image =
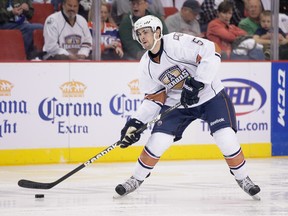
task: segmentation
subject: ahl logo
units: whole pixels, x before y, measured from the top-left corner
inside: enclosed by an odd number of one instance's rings
[[[11,91],[14,86],[13,85],[13,84],[6,80],[0,80],[0,96],[11,96]]]
[[[231,100],[235,107],[237,116],[245,115],[260,110],[264,105],[266,103],[267,97],[266,93],[262,86],[250,80],[243,79],[239,78],[232,78],[230,79],[226,79],[222,80],[224,83],[226,92],[231,99]]]
[[[64,97],[84,97],[84,93],[87,87],[82,83],[80,82],[74,81],[70,81],[72,82],[67,82],[61,85],[60,88],[62,91],[63,98]]]
[[[137,79],[133,80],[132,81],[128,83],[128,85],[130,89],[130,93],[133,94],[140,94],[139,85],[139,80]]]

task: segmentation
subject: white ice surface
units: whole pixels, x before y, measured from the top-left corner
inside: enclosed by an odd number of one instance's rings
[[[113,199],[115,185],[129,178],[134,167],[134,163],[95,163],[83,169],[50,190],[42,190],[21,188],[16,184],[20,178],[43,182],[53,182],[78,166],[79,164],[23,166],[0,166],[0,216],[96,216],[182,216],[186,215],[207,216],[288,216],[288,158],[269,158],[267,159],[248,159],[247,164],[251,179],[261,187],[260,197],[262,201],[255,201],[240,189],[223,160],[164,161],[160,161],[149,178],[145,180],[139,189],[125,197],[118,199]],[[35,199],[34,194],[45,194],[45,199]]]

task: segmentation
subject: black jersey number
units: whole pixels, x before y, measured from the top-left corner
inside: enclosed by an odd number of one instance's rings
[[[183,37],[183,33],[175,32],[173,36],[174,41],[175,40],[179,40],[182,35]],[[199,38],[193,38],[192,42],[193,42],[201,46],[204,44]]]
[[[201,46],[204,44],[201,40],[197,38],[193,38],[193,40],[192,41],[197,44]]]

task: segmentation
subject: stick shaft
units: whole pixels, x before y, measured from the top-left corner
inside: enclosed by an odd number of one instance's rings
[[[57,180],[53,182],[49,183],[46,183],[36,182],[28,180],[22,179],[18,181],[18,185],[21,187],[35,189],[49,189],[57,185],[63,181],[79,171],[85,167],[89,165],[106,154],[110,151],[116,148],[120,143],[120,141],[118,141],[105,149],[85,162],[80,165],[73,170],[68,173]]]
[[[28,180],[22,179],[18,181],[18,185],[21,187],[35,189],[49,189],[57,185],[63,181],[79,171],[92,163],[116,148],[116,147],[120,145],[121,141],[117,141],[117,142],[111,145],[99,153],[80,165],[71,171],[54,182],[48,183],[37,182]],[[169,113],[180,106],[180,102],[179,102],[162,113],[158,115],[152,120],[144,125],[135,132],[140,133],[147,129],[147,128],[156,122],[162,119]]]

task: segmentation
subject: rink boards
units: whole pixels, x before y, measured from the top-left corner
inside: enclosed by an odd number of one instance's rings
[[[1,63],[0,86],[0,165],[21,164],[56,163],[83,162],[92,157],[107,147],[118,141],[120,132],[127,119],[135,112],[141,103],[143,96],[139,91],[137,71],[138,63],[124,62],[111,63],[87,62],[70,63],[52,62],[33,62],[31,63]],[[238,137],[245,153],[246,157],[271,157],[273,148],[276,155],[287,155],[284,138],[287,131],[287,116],[285,112],[287,101],[283,100],[287,94],[285,90],[285,82],[281,81],[285,76],[287,68],[287,63],[280,64],[276,67],[270,62],[260,62],[254,63],[242,62],[222,64],[219,74],[231,99],[235,106],[237,115]],[[196,121],[188,127],[184,134],[183,139],[174,144],[161,159],[177,160],[186,159],[202,159],[221,158],[222,156],[209,133],[208,125],[200,121]],[[130,161],[136,159],[149,136],[151,130],[147,129],[144,133],[141,140],[136,145],[124,150],[118,148],[103,157],[98,161]],[[280,79],[272,79],[273,70],[280,71]],[[272,135],[273,129],[277,132],[277,136]],[[275,146],[271,140],[277,138]],[[271,85],[278,85],[278,90]],[[279,87],[282,91],[279,97]]]

